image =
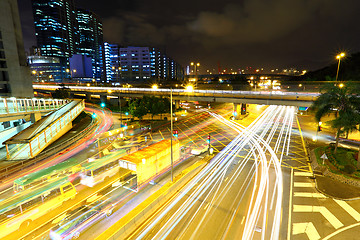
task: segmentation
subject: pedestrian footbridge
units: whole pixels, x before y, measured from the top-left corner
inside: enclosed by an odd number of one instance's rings
[[[29,98],[19,98],[12,97],[8,98],[0,98],[0,121],[2,122],[22,118],[26,115],[51,112],[59,108],[68,103],[68,100],[60,99],[51,99]]]
[[[85,108],[85,104],[84,100],[75,100],[68,103],[52,113],[36,122],[29,127],[4,142],[6,148],[8,160],[16,160],[33,158],[53,142],[65,133],[72,128],[72,122]],[[40,105],[38,101],[35,106],[29,110],[35,111],[44,109],[49,107],[49,105]],[[26,108],[27,104],[25,101],[25,104],[21,106]],[[12,105],[11,109],[14,111],[15,109]],[[56,101],[52,104],[56,106]]]

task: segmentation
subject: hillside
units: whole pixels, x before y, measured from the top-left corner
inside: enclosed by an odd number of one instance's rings
[[[338,80],[343,81],[360,81],[360,52],[354,54],[341,60],[339,73]],[[316,81],[326,81],[335,80],[338,63],[338,61],[334,61],[334,64],[328,66],[318,70],[309,72],[301,77],[303,80]]]

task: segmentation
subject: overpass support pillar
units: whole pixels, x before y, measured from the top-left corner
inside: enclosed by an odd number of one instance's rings
[[[34,113],[30,114],[30,119],[32,123],[34,123],[39,120],[41,119],[41,113]]]
[[[92,94],[88,93],[86,95],[86,100],[89,101],[91,100],[91,95]]]
[[[107,96],[105,95],[100,95],[100,102],[104,102],[104,104],[107,100]]]
[[[180,105],[180,100],[175,100],[175,109],[178,109]]]

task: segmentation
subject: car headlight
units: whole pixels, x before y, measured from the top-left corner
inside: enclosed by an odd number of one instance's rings
[[[50,238],[53,240],[62,240],[62,237],[57,233],[53,231],[50,231]]]

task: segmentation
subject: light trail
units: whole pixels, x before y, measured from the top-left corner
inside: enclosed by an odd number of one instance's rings
[[[186,218],[186,223],[182,227],[182,231],[177,235],[177,239],[185,238],[190,234],[190,239],[196,239],[200,231],[204,228],[215,211],[213,207],[223,201],[240,175],[245,173],[245,165],[251,162],[251,157],[254,157],[253,165],[246,174],[245,179],[252,179],[254,184],[251,193],[249,205],[244,222],[245,226],[242,232],[242,239],[251,239],[258,224],[262,227],[261,239],[278,239],[281,220],[281,214],[283,183],[281,167],[281,162],[276,153],[281,150],[280,159],[284,153],[284,149],[289,147],[294,110],[292,107],[281,107],[269,106],[247,129],[235,122],[231,122],[219,115],[208,112],[215,118],[237,131],[239,135],[218,154],[214,158],[178,196],[151,224],[144,229],[137,239],[148,236],[154,227],[161,222],[163,218],[167,217],[166,221],[161,223],[161,228],[151,238],[156,239],[163,239],[169,236],[174,229]],[[231,206],[237,206],[231,212],[228,218],[228,222],[222,235],[223,240],[229,235],[230,230],[245,194],[249,188],[251,180],[242,183],[241,188],[245,191],[242,193],[238,192]],[[225,178],[229,171],[231,165],[237,156],[250,145],[250,149],[230,176]],[[278,134],[274,150],[270,145],[277,132]],[[268,217],[269,209],[275,217],[271,222]],[[195,229],[187,230],[195,223]],[[275,181],[270,179],[275,175]],[[192,208],[191,217],[188,216]],[[273,190],[272,198],[269,196]],[[200,203],[195,210],[193,208]]]

